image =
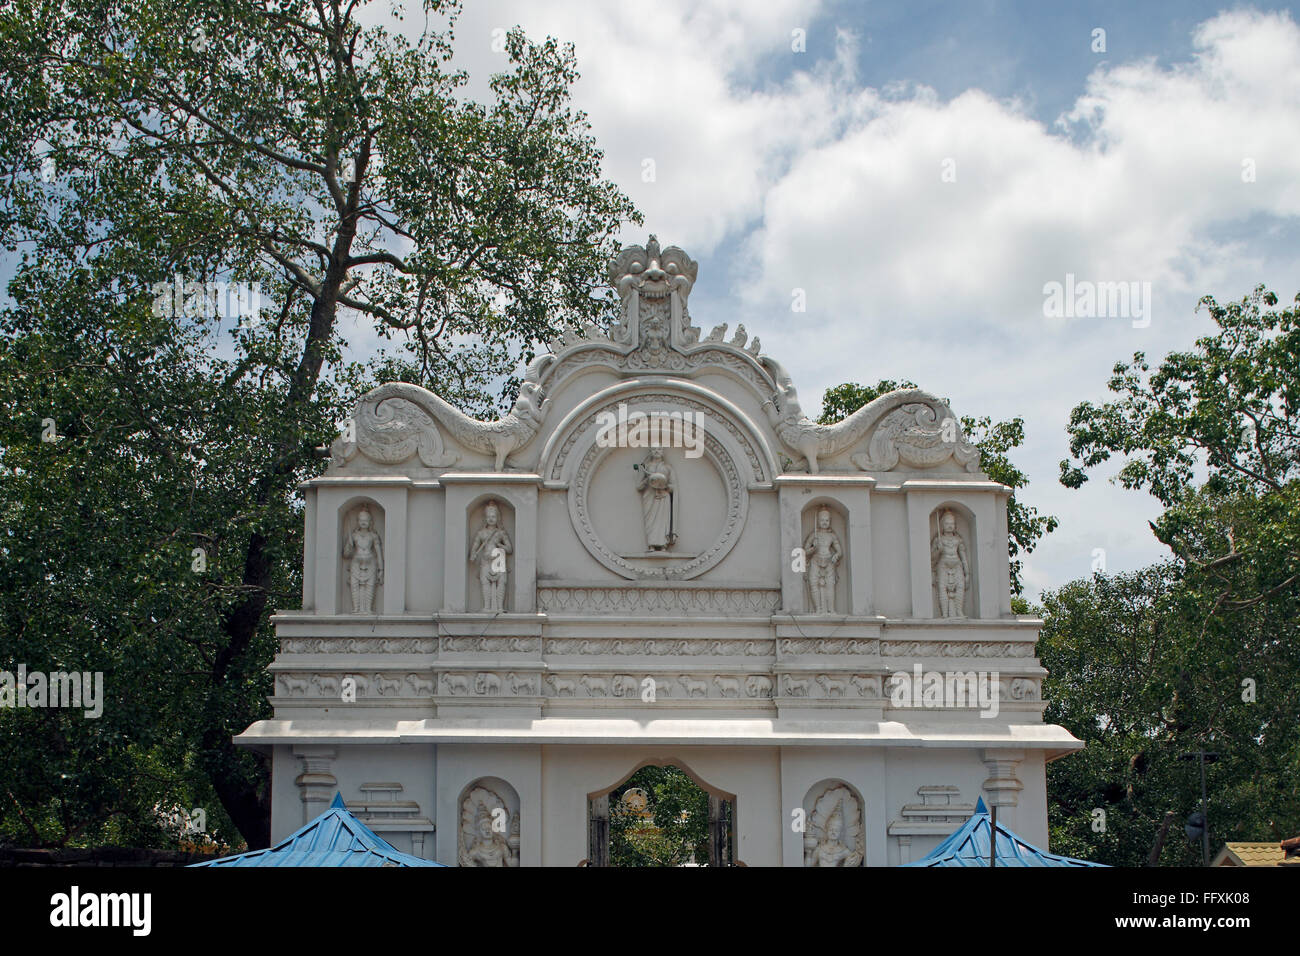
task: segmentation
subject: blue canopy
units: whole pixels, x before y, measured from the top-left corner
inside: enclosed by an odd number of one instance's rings
[[[397,850],[373,832],[347,810],[341,794],[337,794],[328,810],[282,841],[269,849],[258,850],[191,865],[197,867],[376,867],[388,866],[407,867],[437,867],[442,865]]]
[[[989,867],[990,837],[993,831],[992,819],[981,797],[972,817],[925,857],[904,865],[912,867]],[[998,823],[996,830],[996,866],[1002,867],[1102,867],[1106,865],[1049,853],[1026,842],[1010,830]]]

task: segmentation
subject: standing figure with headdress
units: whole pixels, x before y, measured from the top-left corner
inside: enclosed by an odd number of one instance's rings
[[[479,787],[469,792],[462,806],[458,864],[463,867],[512,867],[518,865],[519,821],[517,813],[512,814],[498,794],[486,788]]]
[[[350,560],[348,577],[354,613],[371,613],[374,594],[377,585],[382,583],[383,571],[382,543],[380,537],[372,528],[372,517],[368,508],[362,508],[357,519],[357,528],[347,536],[343,549],[343,557]]]
[[[663,551],[671,547],[677,539],[679,498],[673,470],[668,464],[661,448],[652,448],[640,465],[636,488],[641,495],[645,535],[648,549],[652,551]]]
[[[969,586],[970,573],[965,543],[956,529],[955,518],[951,510],[944,510],[939,519],[939,531],[932,540],[932,568],[934,581],[938,596],[938,616],[942,618],[957,618],[964,617],[965,594]]]
[[[817,512],[816,526],[805,540],[803,545],[812,600],[812,610],[814,614],[835,614],[835,594],[838,577],[837,566],[842,554],[842,547],[838,537],[831,527],[831,514],[828,508],[823,507]]]
[[[500,525],[500,512],[495,500],[489,501],[484,511],[484,525],[475,537],[469,555],[470,562],[478,562],[484,612],[503,612],[507,577],[506,556],[512,552],[512,542],[505,528]]]
[[[818,799],[809,820],[809,826],[805,838],[805,867],[857,867],[863,860],[862,834],[857,802],[844,786],[839,786],[828,790]]]

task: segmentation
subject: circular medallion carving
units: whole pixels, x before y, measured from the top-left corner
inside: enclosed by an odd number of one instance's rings
[[[730,451],[708,428],[718,424],[710,414],[701,431],[702,455],[688,459],[681,448],[664,448],[675,482],[673,494],[683,498],[672,505],[674,520],[679,521],[678,534],[667,546],[643,536],[643,520],[648,521],[643,505],[656,483],[638,483],[643,458],[651,449],[608,447],[596,443],[595,412],[587,420],[591,427],[576,429],[565,444],[570,448],[586,448],[571,477],[568,500],[571,519],[583,545],[601,564],[628,580],[684,580],[699,576],[719,563],[733,548],[743,529],[748,505],[747,483]],[[623,397],[607,406],[610,411],[625,401],[631,411],[681,411],[682,403],[664,395]]]

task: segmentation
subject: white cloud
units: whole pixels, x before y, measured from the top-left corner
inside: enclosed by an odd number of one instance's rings
[[[1224,12],[1196,28],[1192,59],[1168,66],[1153,59],[1101,67],[1081,81],[1082,95],[1056,124],[1043,124],[1020,103],[1000,101],[975,88],[948,100],[905,81],[880,90],[861,86],[854,72],[855,40],[814,3],[669,0],[644,9],[570,2],[470,3],[456,31],[458,62],[480,80],[501,62],[489,49],[492,28],[521,23],[530,34],[575,42],[583,77],[574,93],[606,155],[605,170],[646,213],[646,229],[708,261],[692,300],[698,323],[709,327],[743,309],[746,325],[791,371],[811,408],[824,388],[842,381],[908,377],[951,398],[960,412],[1026,417],[1027,443],[1017,459],[1032,477],[1028,500],[1062,517],[1062,527],[1029,559],[1028,580],[1042,587],[1088,573],[1093,547],[1105,547],[1111,570],[1137,567],[1163,555],[1145,524],[1158,511],[1150,499],[1096,481],[1077,493],[1059,488],[1056,463],[1067,454],[1064,429],[1070,408],[1080,400],[1102,398],[1111,365],[1140,348],[1153,357],[1191,344],[1208,322],[1192,308],[1205,291],[1235,299],[1263,280],[1289,299],[1297,250],[1294,230],[1274,228],[1300,214],[1300,30],[1287,14]],[[1149,280],[1155,299],[1152,325],[1138,330],[1123,318],[1054,321],[1043,317],[1043,284],[1069,274],[1096,281]],[[790,30],[807,28],[811,47],[835,34],[835,55],[821,60],[790,50]],[[808,313],[790,313],[792,288],[807,290]],[[656,182],[641,181],[642,160],[655,160]],[[1253,160],[1256,182],[1242,182],[1244,160]],[[940,177],[946,159],[955,161],[956,182]]]

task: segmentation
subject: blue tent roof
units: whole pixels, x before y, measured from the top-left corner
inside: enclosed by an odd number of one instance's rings
[[[914,867],[989,867],[990,837],[993,829],[991,817],[981,797],[972,817],[925,857],[904,865]],[[1002,867],[1101,867],[1105,865],[1046,852],[1026,842],[1010,830],[998,823],[996,839],[996,866]]]
[[[341,794],[337,794],[328,810],[270,849],[257,850],[192,865],[198,867],[368,867],[394,866],[403,867],[437,867],[443,865],[398,851],[368,828],[347,810]]]

